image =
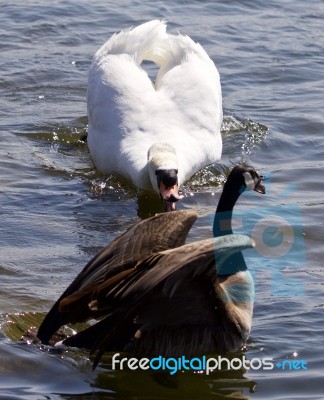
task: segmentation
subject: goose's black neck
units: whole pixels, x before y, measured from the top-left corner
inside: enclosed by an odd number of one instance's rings
[[[230,176],[224,186],[215,214],[213,228],[213,236],[218,237],[233,234],[232,227],[232,219],[233,209],[238,199],[243,192],[245,188],[242,183],[242,181],[236,175],[236,179],[230,179]],[[221,267],[217,266],[217,271],[218,275],[229,275],[234,274],[240,271],[245,271],[247,268],[242,252],[240,251],[229,256],[221,265]],[[216,266],[218,264],[216,258]]]
[[[231,182],[228,180],[225,184],[216,211],[213,227],[213,236],[216,237],[232,234],[232,217],[233,209],[239,197],[244,191],[244,186],[236,184],[237,185],[231,185]]]

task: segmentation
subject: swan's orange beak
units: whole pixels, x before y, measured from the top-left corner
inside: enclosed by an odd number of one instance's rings
[[[175,211],[176,209],[176,204],[174,204],[184,196],[179,195],[179,191],[178,184],[173,185],[168,187],[161,181],[159,185],[159,192],[164,204],[165,210],[166,211]]]

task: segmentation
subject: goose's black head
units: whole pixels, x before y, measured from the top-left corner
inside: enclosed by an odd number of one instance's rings
[[[215,237],[226,235],[233,233],[231,222],[233,209],[240,195],[246,190],[252,190],[265,195],[265,188],[262,182],[262,176],[259,175],[253,167],[245,165],[236,165],[232,170],[228,177],[223,189],[223,191],[218,204],[214,220],[213,229],[213,233]]]
[[[164,204],[165,211],[175,211],[175,204],[181,197],[178,190],[178,169],[160,169],[155,171],[157,179],[157,185],[159,190],[159,194]]]
[[[246,190],[252,190],[265,195],[265,188],[262,182],[262,176],[259,175],[253,167],[245,165],[236,165],[232,170],[228,177],[223,189],[223,192],[220,198],[217,209],[218,212],[223,212],[232,211],[235,204],[241,194]]]
[[[246,190],[253,190],[261,194],[265,194],[265,188],[262,182],[262,178],[253,167],[246,165],[236,165],[232,170],[226,182],[226,187],[230,186],[232,190],[237,191],[241,193]]]

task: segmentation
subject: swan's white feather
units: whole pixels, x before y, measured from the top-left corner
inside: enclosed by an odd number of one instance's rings
[[[115,171],[129,179],[139,188],[152,188],[147,165],[147,156],[149,148],[155,143],[168,143],[176,149],[177,165],[166,159],[165,164],[178,169],[178,179],[180,185],[201,168],[220,159],[222,148],[220,129],[222,118],[222,100],[219,74],[214,64],[202,47],[187,36],[166,34],[166,22],[155,20],[116,34],[107,41],[96,53],[90,71],[88,90],[88,116],[89,122],[88,143],[91,154],[98,170],[104,173]],[[147,74],[140,66],[142,60],[151,60],[160,67],[154,84]]]

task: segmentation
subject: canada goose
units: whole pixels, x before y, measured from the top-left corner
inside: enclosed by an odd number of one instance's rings
[[[231,213],[238,198],[245,189],[266,193],[260,177],[252,167],[235,166],[229,176],[223,190],[215,216],[214,231],[219,237],[202,240],[192,243],[184,244],[189,231],[198,215],[190,210],[159,214],[136,224],[114,240],[91,260],[58,300],[45,318],[38,331],[38,337],[46,345],[61,325],[99,318],[99,322],[63,341],[64,345],[98,350],[95,366],[104,351],[128,351],[133,354],[144,356],[169,356],[206,354],[213,352],[226,353],[239,349],[247,339],[251,328],[253,305],[253,281],[240,250],[253,246],[253,241],[247,236],[232,234],[230,224],[225,232],[219,229],[222,212]]]
[[[219,74],[213,62],[202,47],[187,36],[179,34],[175,35],[166,32],[166,22],[154,19],[133,29],[126,30],[114,35],[96,52],[90,70],[88,86],[88,135],[87,140],[92,158],[98,170],[105,174],[116,172],[128,179],[140,189],[154,189],[163,200],[166,212],[175,210],[175,202],[181,198],[178,190],[181,184],[203,167],[219,160],[222,152],[222,141],[220,130],[222,119],[222,98]],[[159,69],[154,83],[141,66],[143,61],[151,61],[157,65]]]

